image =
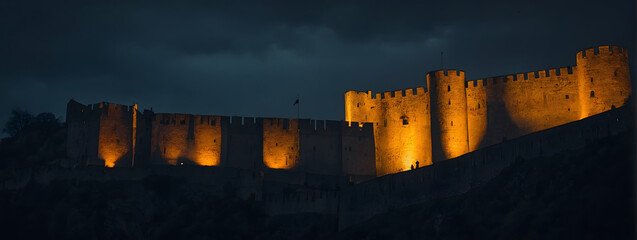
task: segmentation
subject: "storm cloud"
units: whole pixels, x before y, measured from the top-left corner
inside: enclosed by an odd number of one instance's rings
[[[383,91],[423,86],[425,73],[441,68],[440,52],[444,52],[444,68],[465,70],[469,79],[573,65],[576,51],[598,45],[619,45],[629,49],[631,61],[635,55],[635,0],[612,0],[603,2],[583,1],[562,2],[552,1],[535,1],[527,3],[464,1],[442,1],[401,3],[362,1],[353,4],[338,1],[315,3],[272,1],[217,3],[194,1],[185,3],[114,1],[0,1],[0,124],[5,122],[12,108],[22,108],[34,113],[51,111],[63,117],[66,103],[70,98],[86,104],[104,101],[126,104],[139,104],[141,108],[152,108],[156,112],[173,112],[222,115],[296,117],[296,108],[292,105],[298,94],[301,99],[301,118],[343,120],[343,92],[350,90]]]

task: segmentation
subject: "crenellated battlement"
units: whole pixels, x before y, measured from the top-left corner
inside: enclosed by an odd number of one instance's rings
[[[304,134],[340,134],[341,128],[341,121],[323,120],[300,119],[299,122],[299,127],[300,131]]]
[[[373,128],[374,124],[373,123],[365,122],[367,123],[361,122],[351,122],[343,121],[341,122],[340,122],[342,127],[343,135],[369,135],[373,136]]]
[[[601,46],[597,46],[590,48],[585,49],[580,51],[576,53],[576,58],[579,59],[585,58],[598,55],[618,55],[622,56],[627,57],[627,50],[624,48],[618,46],[608,45],[603,45]]]
[[[193,115],[189,114],[169,113],[156,113],[154,116],[154,120],[163,125],[184,125],[189,123]]]
[[[609,45],[580,50],[576,55],[576,65],[509,74],[466,81],[464,71],[455,69],[431,71],[425,75],[423,86],[382,92],[352,90],[345,93],[345,121],[201,115],[173,113],[155,113],[146,110],[138,116],[137,107],[106,102],[84,105],[72,100],[67,104],[68,134],[76,138],[68,144],[70,155],[75,159],[82,159],[89,164],[112,166],[130,166],[139,153],[150,155],[149,162],[165,164],[193,164],[210,166],[223,165],[244,168],[264,167],[326,173],[351,173],[366,176],[375,171],[378,176],[408,170],[413,164],[424,166],[514,138],[574,121],[622,106],[631,95],[630,78],[626,48]]]
[[[468,80],[464,87],[486,87],[499,84],[500,83],[513,83],[526,80],[535,81],[547,80],[552,79],[552,77],[560,76],[564,76],[568,77],[575,74],[577,66],[566,66],[568,67],[552,68],[546,70],[530,71],[531,72],[517,73],[493,77],[489,77],[481,79]]]
[[[374,122],[377,158],[379,165],[378,174],[382,175],[408,169],[410,162],[417,154],[419,158],[427,159],[425,153],[411,151],[412,137],[415,127],[418,135],[424,135],[425,139],[418,139],[420,152],[431,147],[432,160],[439,161],[466,153],[466,144],[470,151],[501,142],[505,140],[573,121],[617,107],[622,106],[631,93],[627,54],[626,49],[615,46],[600,46],[586,49],[576,53],[576,65],[502,75],[466,81],[464,71],[454,69],[430,71],[425,75],[424,88],[416,94],[427,93],[427,98],[410,98],[409,90],[388,91],[379,93],[350,91],[345,94],[345,121],[358,122]]]
[[[438,70],[432,71],[426,74],[426,80],[429,82],[432,77],[440,77],[445,76],[447,77],[452,76],[463,77],[465,76],[465,72],[461,70],[451,69],[446,69],[442,70]]]
[[[366,91],[361,91],[351,90],[346,93],[357,94],[354,96],[364,96],[364,100],[371,99],[377,100],[396,98],[406,97],[421,96],[428,94],[427,88],[423,87],[418,87],[414,88],[410,88],[374,93],[370,90]]]

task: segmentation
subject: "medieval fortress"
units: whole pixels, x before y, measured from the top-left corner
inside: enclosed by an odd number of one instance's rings
[[[631,94],[627,50],[616,46],[599,46],[576,53],[576,65],[572,66],[466,81],[464,72],[459,70],[441,70],[428,73],[423,82],[424,87],[379,93],[352,91],[345,92],[345,121],[325,121],[305,119],[256,118],[164,113],[157,113],[147,110],[139,111],[137,107],[106,103],[84,105],[72,100],[67,105],[68,156],[78,165],[94,165],[110,167],[140,167],[152,165],[190,165],[215,166],[251,170],[278,169],[324,175],[345,176],[352,182],[358,182],[376,177],[408,170],[418,162],[420,167],[437,163],[515,138],[586,118],[624,105]]]

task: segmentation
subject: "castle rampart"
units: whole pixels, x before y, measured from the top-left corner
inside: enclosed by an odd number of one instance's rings
[[[492,146],[486,147],[450,160],[441,162],[419,169],[379,177],[369,181],[347,187],[341,191],[339,219],[339,230],[368,219],[377,214],[429,200],[447,197],[464,193],[476,186],[484,184],[499,174],[502,170],[517,160],[536,160],[540,157],[552,156],[564,151],[581,149],[598,140],[624,133],[630,129],[629,125],[634,123],[630,113],[631,109],[621,108],[579,120],[557,127],[533,133]]]
[[[222,117],[222,150],[221,154],[222,158],[222,166],[226,166],[245,169],[259,169],[263,168],[263,119],[259,118],[245,118],[234,116],[232,117]]]
[[[614,46],[601,46],[577,52],[575,66],[556,68],[466,81],[464,72],[459,70],[438,70],[426,75],[423,87],[377,93],[350,91],[345,93],[345,123],[299,119],[254,118],[155,113],[146,110],[141,115],[136,107],[105,103],[86,106],[73,101],[69,102],[67,112],[69,141],[68,154],[81,165],[132,166],[152,164],[226,166],[247,169],[259,169],[270,168],[324,174],[369,176],[372,162],[377,176],[404,171],[463,155],[469,152],[528,134],[571,122],[621,106],[631,94],[627,50]],[[353,123],[360,132],[352,131]],[[369,138],[368,132],[373,132],[373,138]]]
[[[373,96],[371,91],[366,92],[349,91],[345,93],[345,121],[369,122],[374,124],[378,176],[406,170],[404,166],[406,161],[403,156],[392,154],[408,151],[412,146],[400,147],[412,136],[393,127],[385,128],[387,124],[402,119],[405,106],[417,106],[415,112],[424,113],[430,121],[413,133],[426,141],[423,145],[418,145],[416,152],[421,153],[416,157],[412,158],[411,162],[419,161],[423,166],[454,157],[507,140],[574,121],[624,105],[631,93],[627,54],[625,49],[615,46],[601,46],[577,52],[576,57],[577,65],[572,66],[464,81],[464,72],[455,70],[435,71],[427,74],[425,84],[430,91],[422,98],[397,97],[406,91],[386,92]]]
[[[292,171],[337,176],[350,176],[350,181],[357,182],[371,178],[376,175],[373,129],[370,123],[352,126],[342,121],[321,121],[306,119],[292,119],[212,116],[185,114],[157,113],[147,110],[141,115],[134,106],[124,106],[106,103],[85,106],[72,100],[68,104],[67,114],[69,143],[67,149],[70,158],[74,160],[80,165],[94,165],[112,167],[123,167],[157,165],[177,165],[220,166],[247,170],[284,169]]]

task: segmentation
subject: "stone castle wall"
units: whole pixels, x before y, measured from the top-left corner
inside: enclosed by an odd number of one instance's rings
[[[374,215],[428,200],[436,199],[461,194],[476,186],[482,185],[499,174],[506,167],[521,158],[527,160],[551,156],[564,151],[581,149],[595,141],[627,132],[634,124],[634,119],[631,115],[631,110],[624,107],[592,116],[557,127],[533,133],[463,155],[453,159],[414,170],[384,176],[358,184],[345,187],[341,192],[339,212],[325,212],[339,215],[339,228],[342,229],[370,218]],[[289,202],[296,200],[292,198]]]
[[[142,115],[135,107],[104,103],[85,106],[72,100],[68,104],[67,113],[69,142],[67,149],[69,157],[80,165],[92,165],[112,167],[134,167],[153,165],[177,165],[220,166],[247,170],[282,169],[335,176],[350,175],[350,180],[356,182],[372,178],[376,174],[374,148],[373,127],[369,124],[350,126],[341,121],[318,121],[305,119],[253,118],[160,113],[145,110]]]
[[[375,145],[376,165],[378,176],[407,170],[418,161],[420,166],[431,164],[431,140],[430,135],[431,123],[429,107],[430,94],[423,87],[418,88],[373,94],[363,92],[349,91],[345,95],[346,120],[360,123],[368,122],[373,124]]]
[[[427,92],[423,91],[422,97],[405,97],[405,90],[380,93],[350,91],[345,93],[345,121],[372,122],[375,128],[377,176],[408,170],[411,163],[419,161],[421,166],[438,162],[514,138],[571,122],[624,105],[631,93],[627,53],[625,49],[614,46],[602,46],[577,52],[576,57],[577,65],[567,67],[466,81],[462,71],[452,70],[443,70],[431,72],[426,75],[425,84]],[[413,149],[408,143],[419,143]]]
[[[284,169],[321,174],[350,175],[357,179],[379,176],[408,170],[413,167],[426,166],[510,139],[571,122],[618,107],[622,106],[631,93],[626,50],[615,46],[603,46],[578,52],[574,66],[467,81],[464,72],[457,70],[441,70],[428,73],[425,78],[425,87],[379,93],[350,91],[345,93],[345,122],[270,118],[252,118],[156,113],[146,110],[142,115],[136,107],[105,103],[86,106],[73,101],[69,102],[67,111],[69,143],[68,148],[69,156],[78,161],[78,165],[137,166],[152,164],[222,166],[250,169]],[[360,131],[349,131],[353,122]],[[373,131],[372,139],[366,134]]]

